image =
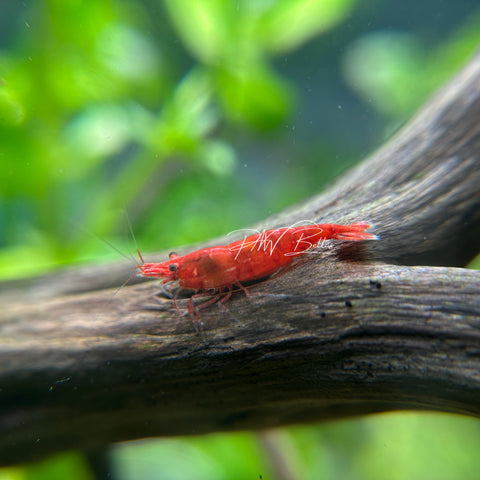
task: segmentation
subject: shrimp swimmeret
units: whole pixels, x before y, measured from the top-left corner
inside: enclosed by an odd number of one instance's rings
[[[160,263],[143,263],[137,266],[139,276],[162,278],[164,283],[175,282],[183,289],[193,290],[196,295],[211,295],[212,298],[194,308],[192,296],[188,303],[188,310],[193,320],[198,310],[219,300],[223,303],[231,297],[233,286],[240,287],[247,295],[248,292],[241,282],[249,282],[269,276],[291,263],[296,256],[305,254],[324,240],[357,241],[379,239],[376,235],[366,232],[372,225],[367,222],[357,222],[349,225],[327,224],[316,224],[282,228],[259,232],[227,245],[201,249],[179,257],[175,252],[170,253],[168,261]],[[225,296],[220,298],[226,292]]]

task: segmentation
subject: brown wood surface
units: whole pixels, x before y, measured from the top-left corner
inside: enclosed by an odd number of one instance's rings
[[[199,336],[185,312],[186,299],[179,300],[180,315],[155,281],[118,288],[132,272],[131,265],[101,265],[72,269],[35,280],[6,283],[0,287],[0,464],[7,464],[34,459],[65,448],[94,449],[114,441],[161,435],[193,434],[236,429],[253,429],[399,409],[430,409],[480,416],[480,272],[462,268],[480,251],[480,54],[443,89],[439,91],[412,121],[374,155],[341,178],[330,190],[264,221],[260,227],[286,226],[302,219],[341,223],[362,220],[373,221],[380,241],[357,244],[331,244],[299,259],[283,274],[250,287],[250,297],[238,291],[223,308],[214,305],[202,311],[203,329]],[[231,239],[213,239],[209,244],[228,243]]]

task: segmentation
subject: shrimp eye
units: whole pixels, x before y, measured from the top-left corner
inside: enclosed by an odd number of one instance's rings
[[[169,255],[169,259],[172,259],[178,257],[177,253],[175,252],[170,252]]]
[[[168,268],[169,270],[169,271],[173,272],[177,270],[178,266],[175,264],[169,264]]]

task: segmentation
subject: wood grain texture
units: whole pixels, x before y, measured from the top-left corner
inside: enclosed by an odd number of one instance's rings
[[[431,409],[480,416],[480,273],[461,268],[480,251],[480,54],[475,57],[451,82],[433,97],[413,120],[373,156],[341,178],[331,189],[262,222],[262,229],[288,225],[302,219],[341,223],[362,220],[373,221],[381,241],[358,244],[331,244],[296,260],[294,266],[276,277],[251,287],[249,297],[238,291],[224,308],[213,306],[202,311],[203,339],[196,333],[188,316],[177,313],[171,301],[163,297],[156,281],[115,289],[131,274],[132,266],[102,265],[73,269],[32,281],[2,284],[0,320],[0,464],[30,460],[64,448],[94,449],[114,441],[161,435],[193,434],[236,429],[253,429],[399,409]],[[209,244],[228,243],[231,239],[214,239]],[[187,300],[178,301],[182,313]]]

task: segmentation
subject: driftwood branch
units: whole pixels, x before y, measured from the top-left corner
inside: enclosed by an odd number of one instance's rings
[[[328,191],[265,221],[262,227],[270,228],[304,219],[339,223],[361,220],[373,221],[381,241],[328,246],[296,260],[294,267],[283,274],[250,287],[251,297],[237,292],[223,310],[214,305],[202,311],[203,339],[196,333],[188,315],[178,315],[171,301],[161,295],[157,281],[129,286],[117,291],[104,287],[121,284],[132,269],[120,265],[87,267],[48,276],[36,281],[2,285],[0,321],[0,464],[28,460],[64,448],[96,448],[117,440],[240,429],[252,429],[398,409],[431,409],[480,416],[480,272],[460,269],[479,252],[480,221],[480,54],[430,101],[410,123],[373,156],[343,177]],[[228,243],[231,239],[216,239],[211,243]],[[179,300],[181,312],[187,300]]]

